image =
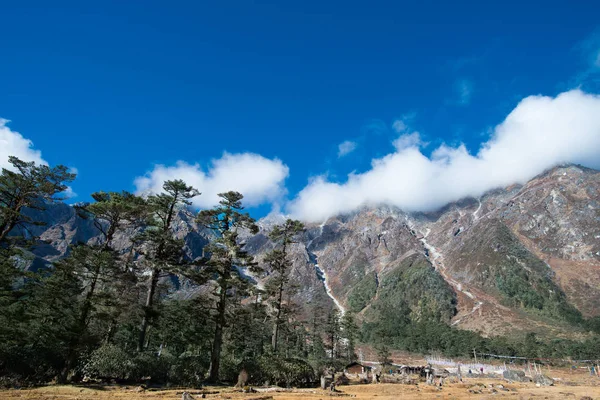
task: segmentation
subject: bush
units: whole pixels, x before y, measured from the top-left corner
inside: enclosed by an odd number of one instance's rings
[[[149,379],[156,382],[165,382],[169,378],[172,367],[176,363],[176,359],[167,352],[163,352],[159,358],[154,354],[149,352],[130,354],[118,346],[111,344],[104,344],[90,354],[83,367],[83,372],[86,376],[97,379],[113,379],[121,381],[137,381]]]
[[[238,374],[244,369],[248,375],[248,383],[256,385],[268,384],[288,387],[299,386],[308,386],[316,382],[316,376],[315,371],[307,361],[301,359],[291,358],[282,358],[275,356],[264,356],[257,359],[249,359],[237,364],[233,367],[233,359],[229,357],[225,357],[222,361],[221,366],[221,379],[233,382],[237,382]]]
[[[308,386],[316,381],[316,375],[314,370],[308,362],[302,359],[290,358],[285,359],[276,357],[264,357],[259,360],[260,370],[262,374],[262,378],[272,384],[289,387],[296,386]]]
[[[200,387],[208,368],[207,362],[206,358],[198,355],[195,355],[189,352],[184,352],[175,360],[171,367],[169,374],[169,381],[185,386],[194,387]]]
[[[222,355],[220,363],[220,371],[219,369],[220,380],[227,382],[236,383],[237,381],[238,375],[242,368],[243,363],[241,363],[239,358],[237,358],[228,353],[227,353]]]
[[[112,344],[105,344],[92,352],[89,357],[83,368],[83,374],[93,378],[127,380],[131,379],[135,369],[135,364],[132,359],[132,356],[119,347]]]
[[[176,359],[172,355],[165,351],[163,351],[160,357],[156,356],[153,352],[148,352],[140,353],[134,357],[134,367],[132,373],[132,379],[137,381],[142,380],[147,380],[149,379],[155,382],[166,382],[169,377],[169,373],[171,369],[172,365],[176,363]]]

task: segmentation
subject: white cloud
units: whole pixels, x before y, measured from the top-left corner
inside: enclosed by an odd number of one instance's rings
[[[402,115],[399,119],[395,120],[392,124],[392,128],[396,133],[400,134],[404,134],[408,133],[413,122],[416,117],[416,112],[409,112]]]
[[[24,161],[33,161],[39,165],[49,165],[41,156],[41,151],[33,148],[33,142],[25,138],[18,132],[12,130],[7,126],[10,121],[0,117],[0,168],[13,169],[11,164],[8,162],[9,156],[15,156]],[[69,185],[67,188],[60,196],[70,200],[78,196]],[[77,174],[77,168],[69,168],[71,172]]]
[[[403,132],[407,131],[408,127],[404,120],[397,120],[393,122],[392,127],[395,132],[400,133],[405,133]]]
[[[11,166],[8,161],[9,156],[15,156],[25,161],[34,161],[38,164],[47,164],[47,162],[41,158],[41,151],[34,149],[32,141],[23,137],[20,133],[12,130],[7,126],[10,121],[5,119],[0,118],[0,168],[10,168]]]
[[[342,157],[354,151],[357,147],[357,143],[352,141],[347,140],[338,145],[338,158]]]
[[[586,87],[598,88],[600,69],[600,29],[593,32],[584,40],[577,45],[576,48],[580,54],[581,58],[581,64],[578,72],[571,79],[568,84],[571,87]]]
[[[483,144],[477,154],[471,155],[464,145],[453,147],[442,145],[428,157],[419,151],[419,141],[404,139],[396,151],[382,158],[373,160],[371,169],[365,173],[349,175],[347,181],[341,184],[327,181],[325,177],[318,177],[312,180],[289,205],[288,209],[293,216],[308,221],[320,221],[337,214],[351,212],[365,205],[387,204],[399,207],[406,211],[428,211],[437,209],[450,202],[470,196],[478,197],[489,190],[515,183],[524,183],[536,175],[557,164],[570,162],[600,169],[600,96],[585,93],[577,89],[560,94],[555,98],[540,96],[531,96],[522,100],[500,125],[496,126],[489,141]]]
[[[460,105],[467,105],[470,103],[473,91],[473,82],[467,79],[460,79],[455,82],[455,89],[457,97],[456,103]]]
[[[153,170],[149,171],[146,175],[135,179],[136,193],[159,193],[165,180],[180,179],[199,190],[203,194],[193,199],[194,206],[201,208],[208,208],[217,204],[219,200],[217,194],[231,190],[241,192],[244,196],[243,203],[248,206],[254,206],[269,202],[278,202],[285,194],[284,180],[288,175],[290,169],[278,159],[268,159],[259,155],[250,153],[235,154],[225,153],[221,158],[213,160],[209,169],[205,171],[197,164],[189,164],[183,161],[179,161],[173,166],[155,165]]]
[[[423,143],[418,132],[414,132],[409,134],[404,134],[399,137],[395,140],[393,142],[394,147],[399,151],[406,148],[415,147],[419,147],[423,145]]]

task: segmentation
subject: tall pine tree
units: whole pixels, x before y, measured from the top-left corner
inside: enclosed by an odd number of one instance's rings
[[[138,241],[143,244],[142,252],[151,270],[151,274],[146,296],[142,321],[139,328],[138,351],[142,351],[146,347],[148,327],[155,313],[154,301],[156,289],[162,272],[171,272],[178,268],[184,262],[183,241],[175,238],[173,230],[173,221],[178,211],[182,208],[191,204],[191,199],[201,194],[198,191],[181,180],[170,180],[163,184],[163,193],[149,196],[147,200],[150,216],[149,222],[150,226],[138,237]]]
[[[266,255],[265,260],[272,272],[272,276],[267,283],[267,292],[272,301],[271,301],[274,311],[272,318],[273,320],[272,349],[274,353],[278,352],[280,329],[283,319],[284,314],[290,309],[285,310],[284,297],[284,293],[289,287],[289,273],[292,263],[288,256],[289,247],[300,233],[304,231],[304,226],[300,221],[287,219],[285,223],[275,226],[270,233],[269,237],[276,246],[273,250]]]
[[[216,298],[215,321],[215,328],[209,368],[208,381],[216,383],[219,379],[219,373],[223,343],[223,334],[227,322],[228,300],[229,296],[244,291],[249,287],[247,278],[244,274],[244,269],[249,268],[251,272],[256,273],[260,271],[251,257],[243,249],[244,245],[239,241],[239,229],[246,229],[253,233],[257,233],[258,229],[254,220],[246,213],[242,213],[243,208],[242,204],[243,194],[232,191],[218,194],[221,199],[218,206],[210,210],[204,210],[200,212],[197,219],[199,223],[214,231],[219,236],[205,248],[207,256],[202,272],[206,281],[213,281],[216,287],[214,293]]]

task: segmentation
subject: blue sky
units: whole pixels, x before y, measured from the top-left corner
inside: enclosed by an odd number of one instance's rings
[[[593,94],[599,93],[600,3],[591,0],[574,3],[553,1],[361,2],[314,1],[122,2],[5,2],[0,5],[0,49],[0,117],[12,121],[6,126],[30,140],[48,163],[74,166],[80,174],[72,188],[83,201],[95,190],[135,190],[134,180],[161,164],[170,167],[182,160],[208,172],[225,151],[231,154],[254,153],[286,165],[289,174],[279,186],[285,192],[255,199],[257,217],[297,196],[316,175],[330,182],[344,184],[349,173],[363,173],[372,169],[372,161],[397,151],[392,142],[400,135],[419,131],[419,151],[428,158],[442,143],[455,147],[463,143],[467,151],[474,154],[524,97],[541,94],[552,97],[576,87]],[[339,158],[339,145],[348,140],[355,149]],[[405,129],[393,129],[395,121],[402,121]]]

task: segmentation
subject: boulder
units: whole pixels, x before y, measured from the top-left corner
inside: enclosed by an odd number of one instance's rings
[[[541,386],[550,386],[554,385],[554,380],[551,378],[545,375],[541,374],[536,374],[533,379],[535,383]]]
[[[187,392],[184,392],[183,391],[181,400],[195,400],[195,397],[191,395],[191,394]]]
[[[518,370],[504,370],[503,375],[504,379],[515,382],[527,382],[530,380],[524,375],[526,374],[522,371]]]

